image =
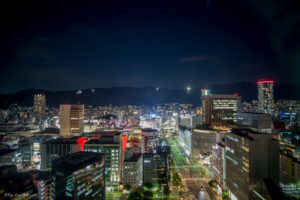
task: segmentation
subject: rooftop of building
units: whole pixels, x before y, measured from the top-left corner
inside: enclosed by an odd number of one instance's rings
[[[247,114],[260,115],[271,115],[269,113],[265,113],[255,112],[239,112],[236,114]]]
[[[84,133],[84,135],[93,135],[106,136],[117,135],[121,135],[121,132],[117,130],[113,130],[108,131],[96,131]]]
[[[36,179],[37,180],[47,180],[52,179],[52,176],[50,172],[41,171],[38,175]]]
[[[90,140],[85,144],[114,144],[118,145],[121,143],[114,141],[114,140],[113,136],[102,136],[98,139],[94,139]]]
[[[53,161],[53,167],[54,171],[58,170],[60,171],[64,171],[73,172],[83,168],[98,161],[102,161],[104,157],[104,155],[99,153],[89,152],[81,151],[79,152],[73,153],[67,156],[63,157],[60,158]]]
[[[133,154],[132,157],[128,158],[124,158],[124,162],[136,162],[141,158],[142,154],[140,153],[136,153],[138,154]]]
[[[158,132],[158,130],[150,128],[145,128],[140,130],[143,132]]]
[[[0,156],[3,156],[8,154],[13,153],[19,150],[15,149],[0,149]]]
[[[77,144],[77,139],[80,137],[74,137],[70,138],[61,138],[48,140],[43,143],[45,144]]]
[[[59,129],[57,128],[49,128],[45,129],[45,130],[40,132],[39,134],[59,134]]]
[[[213,98],[220,99],[234,98],[234,99],[239,97],[235,94],[213,94],[211,95],[206,95],[202,97],[207,98],[208,98],[215,99]]]
[[[230,130],[230,133],[235,134],[242,137],[252,140],[254,140],[254,135],[273,135],[269,133],[262,133],[256,132],[246,128],[234,128]]]
[[[157,153],[163,153],[170,154],[171,150],[171,147],[169,146],[163,145],[165,146],[158,146],[156,147]]]
[[[16,165],[3,165],[5,166],[0,166],[0,171],[7,169],[12,168],[16,169]]]

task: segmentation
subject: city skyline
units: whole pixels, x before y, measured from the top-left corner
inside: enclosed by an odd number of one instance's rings
[[[0,23],[2,28],[0,34],[0,199],[79,200],[232,200],[300,200],[300,0],[237,0],[126,1],[64,0],[38,1],[30,0],[25,1],[12,1],[1,4]]]

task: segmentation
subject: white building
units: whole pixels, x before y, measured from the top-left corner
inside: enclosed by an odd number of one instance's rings
[[[123,174],[123,180],[124,186],[128,185],[133,188],[135,188],[141,185],[142,185],[143,173],[143,163],[142,154],[138,153],[139,154],[133,154],[133,150],[130,148],[126,148],[124,152],[124,160],[123,167],[124,165]]]

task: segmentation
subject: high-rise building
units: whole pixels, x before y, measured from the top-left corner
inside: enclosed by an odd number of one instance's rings
[[[213,150],[213,146],[216,144],[219,133],[223,133],[227,131],[214,130],[206,126],[203,126],[192,130],[192,135],[191,140],[193,141],[191,150],[192,154],[191,155],[195,158],[199,158],[199,155],[203,154],[206,155],[211,155]]]
[[[57,159],[53,161],[53,167],[52,172],[54,180],[54,186],[53,195],[54,199],[84,199],[88,200],[93,199],[105,200],[105,180],[104,176],[105,172],[104,167],[104,157],[102,154],[90,152],[84,152],[80,151],[61,158]]]
[[[114,190],[119,188],[120,183],[122,175],[122,169],[123,165],[122,158],[122,148],[121,133],[119,132],[111,132],[105,133],[105,132],[100,135],[99,139],[93,139],[84,144],[84,151],[92,152],[96,152],[104,154],[105,158],[105,174],[106,190],[109,191]]]
[[[232,123],[237,122],[238,97],[237,95],[204,95],[206,96],[202,96],[202,105],[204,116],[204,124],[209,125],[220,126],[225,125],[228,123]]]
[[[216,186],[221,186],[219,187],[224,188],[225,185],[224,182],[226,178],[226,174],[225,169],[226,169],[225,156],[226,145],[222,142],[218,142],[218,143],[214,145],[212,157],[212,167],[215,181],[219,184]]]
[[[239,125],[248,127],[254,131],[256,132],[263,133],[272,133],[272,117],[270,114],[266,113],[243,113],[239,112],[238,114],[238,118],[237,123]]]
[[[192,129],[197,127],[198,126],[203,124],[203,117],[200,115],[195,115],[185,114],[181,114],[179,118],[179,127],[178,125],[179,140],[187,155],[190,156],[192,151]]]
[[[259,112],[272,114],[274,111],[274,105],[273,86],[274,82],[270,80],[266,80],[262,79],[264,80],[260,80],[257,82],[258,90],[258,108]]]
[[[143,172],[142,174],[143,166],[142,161],[143,161],[141,153],[134,154],[132,148],[126,148],[124,152],[124,161],[123,178],[123,182],[124,186],[128,185],[132,187],[133,188],[135,188],[142,185]]]
[[[32,151],[32,145],[29,143],[21,142],[18,144],[19,148],[19,153],[22,155],[20,155],[22,158],[22,167],[26,166],[30,166],[31,165]]]
[[[53,186],[52,184],[53,180],[51,174],[46,172],[47,173],[41,172],[36,179],[37,183],[38,197],[39,200],[54,200],[54,198],[52,194]]]
[[[60,106],[60,114],[59,112],[60,120],[60,136],[62,137],[66,137],[81,136],[83,132],[84,124],[84,105],[68,104],[63,104],[61,105]]]
[[[44,94],[37,94],[34,96],[34,100],[33,111],[38,122],[39,121],[40,121],[44,116],[46,112],[46,98]]]
[[[52,166],[52,161],[59,158],[81,150],[80,148],[80,144],[79,142],[81,138],[61,138],[57,139],[54,139],[46,141],[40,143],[40,148],[41,166],[41,170],[45,171],[47,170],[51,170]]]
[[[143,183],[146,184],[151,184],[158,183],[163,184],[167,183],[170,179],[169,168],[170,149],[168,146],[167,149],[169,150],[165,151],[159,147],[159,152],[155,153],[144,153],[143,156]]]
[[[252,199],[251,197],[259,192],[252,187],[266,178],[272,179],[277,185],[279,182],[279,144],[278,140],[274,139],[272,134],[259,133],[246,129],[232,129],[230,133],[229,132],[225,134],[225,174],[225,184],[232,199]]]
[[[156,151],[156,147],[158,143],[158,131],[156,129],[146,128],[144,129],[142,129],[141,140],[142,138],[141,144],[142,142],[141,147],[142,153],[151,153]]]

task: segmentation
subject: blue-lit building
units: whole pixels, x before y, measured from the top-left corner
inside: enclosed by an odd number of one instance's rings
[[[179,129],[178,127],[179,133],[179,138],[181,143],[184,148],[185,151],[188,156],[191,156],[192,152],[192,129],[197,127],[198,125],[202,125],[203,123],[203,117],[199,115],[181,115],[179,118]]]
[[[298,124],[298,115],[297,113],[283,112],[280,114],[280,118],[283,122],[284,120],[284,122],[287,127],[295,125],[297,122]]]

